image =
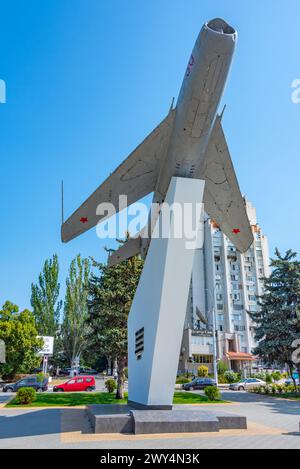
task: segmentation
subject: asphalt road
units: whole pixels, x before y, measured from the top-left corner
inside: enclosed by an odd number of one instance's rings
[[[218,409],[248,417],[248,431],[222,431],[221,433],[209,434],[153,435],[148,436],[118,435],[93,435],[83,409],[8,409],[0,408],[0,448],[60,448],[131,449],[139,448],[146,449],[181,449],[219,449],[223,448],[232,449],[240,448],[245,449],[271,448],[300,449],[300,434],[299,430],[300,410],[300,401],[291,401],[244,393],[236,393],[227,391],[223,393],[223,399],[232,401],[232,404],[218,405]],[[6,397],[0,394],[0,401]],[[212,406],[202,406],[206,409]]]

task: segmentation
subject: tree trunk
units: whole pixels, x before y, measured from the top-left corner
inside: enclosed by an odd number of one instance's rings
[[[126,359],[125,357],[118,359],[118,367],[117,371],[118,375],[117,386],[116,399],[119,400],[124,399],[124,391],[125,373]]]
[[[294,384],[295,390],[297,393],[297,387],[296,380],[294,378],[294,364],[292,363],[293,364],[289,364],[290,373]]]

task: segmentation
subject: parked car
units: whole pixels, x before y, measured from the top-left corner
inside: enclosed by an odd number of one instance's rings
[[[216,383],[214,379],[208,378],[195,378],[192,382],[184,384],[183,385],[183,389],[186,391],[200,390],[204,390],[207,387],[212,386],[216,386]]]
[[[256,378],[248,378],[250,379],[245,379],[240,381],[237,383],[230,384],[229,388],[230,390],[239,391],[246,391],[254,389],[261,386],[266,386],[266,382]]]
[[[84,392],[82,391],[90,392],[94,391],[96,389],[96,385],[94,376],[78,376],[80,377],[75,377],[60,385],[57,385],[53,387],[53,392]]]
[[[80,370],[80,375],[97,375],[98,373],[98,371],[94,369],[85,368],[81,368],[80,366],[79,372]]]
[[[64,368],[60,369],[58,374],[60,375],[58,376],[69,376],[71,372],[71,368]]]
[[[45,379],[41,382],[38,381],[37,376],[29,376],[27,377],[22,379],[14,383],[7,384],[3,386],[3,392],[16,392],[21,388],[28,387],[33,388],[38,392],[44,392],[48,390],[48,378],[43,378]]]

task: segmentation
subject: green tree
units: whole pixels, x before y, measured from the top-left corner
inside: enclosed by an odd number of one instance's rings
[[[199,377],[203,378],[208,377],[209,373],[209,368],[207,366],[201,365],[203,366],[198,367],[198,377]]]
[[[300,338],[300,262],[296,260],[297,254],[290,250],[283,257],[277,249],[275,253],[276,258],[271,260],[272,273],[270,277],[264,279],[264,286],[265,292],[260,301],[260,311],[248,313],[256,325],[255,330],[256,340],[260,343],[254,352],[270,365],[276,363],[282,365],[288,364],[291,374],[294,368],[293,357],[294,350],[293,345],[293,341]],[[300,363],[297,368],[300,372]]]
[[[59,297],[60,285],[58,281],[59,273],[58,255],[54,255],[52,259],[46,260],[44,264],[43,269],[39,276],[37,284],[32,284],[31,288],[32,292],[31,297],[31,303],[37,326],[38,332],[40,335],[47,336],[51,336],[55,337],[58,329],[58,327],[62,302],[58,300]]]
[[[224,375],[227,370],[228,372],[228,367],[225,361],[221,360],[218,363],[218,374],[219,376],[223,376]]]
[[[143,267],[143,262],[139,257],[135,257],[110,268],[106,265],[94,262],[94,266],[99,270],[99,275],[93,274],[90,283],[90,291],[89,304],[91,333],[94,349],[109,357],[113,357],[117,359],[118,371],[118,378],[116,399],[123,399],[124,394],[125,371],[127,360],[127,320]]]
[[[272,378],[275,383],[278,383],[282,377],[281,373],[279,371],[275,371],[277,372],[274,372],[271,374]]]
[[[71,366],[74,364],[75,359],[79,359],[84,348],[87,344],[88,320],[87,322],[88,314],[87,300],[89,289],[90,263],[89,259],[82,259],[79,254],[71,263],[69,271],[69,275],[66,282],[66,295],[64,304],[63,319],[61,330],[61,336],[64,352]]]
[[[36,354],[42,348],[42,340],[37,338],[38,332],[36,327],[35,320],[33,313],[27,310],[20,312],[18,306],[7,301],[0,311],[0,339],[4,341],[6,346],[6,364],[0,364],[0,370],[3,377],[11,377],[17,373],[28,373],[34,368],[38,366],[40,362],[40,357]]]

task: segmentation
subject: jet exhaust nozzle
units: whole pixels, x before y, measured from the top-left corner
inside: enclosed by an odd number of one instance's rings
[[[220,34],[227,35],[234,35],[236,34],[236,30],[225,21],[223,19],[217,18],[206,23],[206,26],[213,31]]]

